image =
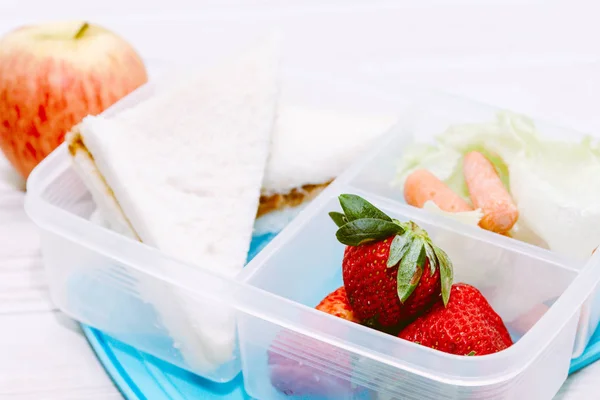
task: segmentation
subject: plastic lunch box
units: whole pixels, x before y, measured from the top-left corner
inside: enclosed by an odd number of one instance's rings
[[[42,250],[53,300],[60,309],[78,321],[101,330],[115,338],[150,354],[216,382],[227,382],[236,377],[241,369],[238,346],[233,347],[227,357],[222,355],[210,365],[195,363],[195,356],[185,349],[197,318],[190,309],[202,309],[202,318],[207,318],[206,313],[215,310],[208,318],[221,324],[220,334],[230,325],[231,332],[235,333],[235,325],[222,316],[234,313],[231,303],[232,297],[224,294],[231,282],[223,278],[209,277],[206,272],[180,264],[148,246],[131,241],[90,221],[96,205],[79,177],[72,168],[66,145],[62,145],[39,165],[29,178],[26,209],[32,220],[42,228]],[[364,100],[380,98],[379,104],[389,111],[404,107],[405,99],[384,101],[384,97],[369,87],[338,85],[331,81],[286,69],[282,79],[281,102],[300,106],[329,107],[348,112],[370,111],[380,113],[375,104],[365,106]],[[103,113],[106,118],[141,102],[173,83],[173,75],[179,80],[188,71],[185,67],[175,73],[167,73],[171,78],[154,80],[125,97]]]
[[[175,260],[150,247],[121,236],[89,221],[95,206],[88,191],[72,169],[64,144],[42,162],[29,178],[26,211],[42,230],[42,250],[54,303],[67,314],[141,350],[214,381],[225,382],[235,377],[242,368],[247,394],[256,399],[284,399],[293,393],[276,392],[272,383],[297,381],[312,389],[310,398],[351,399],[373,398],[390,399],[547,399],[553,396],[567,377],[570,358],[583,350],[600,318],[600,305],[596,290],[600,277],[598,253],[585,262],[571,260],[548,251],[404,205],[400,189],[389,186],[402,150],[416,135],[421,141],[443,131],[449,124],[492,120],[496,109],[449,96],[408,90],[404,93],[382,93],[368,87],[288,73],[283,82],[283,97],[291,103],[356,112],[388,112],[399,116],[399,122],[364,157],[339,177],[250,262],[236,279],[229,280]],[[341,285],[341,261],[344,247],[335,240],[335,227],[326,213],[339,208],[336,197],[341,193],[357,193],[400,220],[412,219],[427,229],[434,240],[447,251],[457,267],[457,276],[478,287],[506,322],[516,342],[510,349],[484,357],[462,357],[441,353],[319,312],[311,308],[326,294]],[[190,364],[178,339],[170,337],[167,324],[187,323],[183,314],[178,322],[177,304],[169,306],[176,316],[164,321],[164,307],[174,293],[187,304],[206,310],[236,310],[238,343],[217,367],[207,368]],[[166,85],[159,80],[136,91],[106,111],[106,116],[140,102]],[[541,133],[573,139],[575,132],[536,122]],[[148,297],[142,289],[151,286],[165,295]]]

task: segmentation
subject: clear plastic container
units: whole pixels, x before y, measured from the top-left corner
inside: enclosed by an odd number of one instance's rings
[[[90,193],[72,167],[65,144],[60,146],[35,169],[28,180],[27,213],[42,229],[42,250],[53,300],[57,307],[70,316],[140,350],[216,382],[226,382],[238,375],[241,369],[236,334],[233,297],[226,294],[233,281],[211,275],[200,268],[178,263],[150,247],[105,229],[98,221],[92,222],[95,205]],[[287,69],[282,80],[281,102],[291,106],[327,109],[337,112],[380,114],[383,106],[389,113],[407,107],[404,99],[387,99],[369,88],[329,81]],[[157,79],[127,96],[103,113],[108,118],[158,93],[174,81],[170,79]],[[198,324],[208,324],[212,340],[206,341],[201,335],[209,329],[193,329]],[[170,74],[178,79],[186,74],[185,69],[179,74]]]
[[[469,123],[480,123],[493,121],[500,110],[494,107],[474,102],[457,96],[421,90],[412,93],[413,102],[401,121],[389,135],[387,145],[377,150],[369,157],[371,161],[364,161],[362,166],[357,167],[356,172],[348,181],[351,185],[364,191],[405,204],[403,193],[401,189],[390,184],[395,178],[397,163],[401,156],[401,151],[418,138],[418,142],[428,142],[441,133],[451,125]],[[573,358],[579,357],[583,352],[600,321],[600,291],[595,291],[582,308],[582,315],[579,323],[575,346],[573,352]],[[535,126],[542,136],[574,143],[580,141],[584,135],[577,131],[534,119]],[[527,253],[541,251],[538,247],[476,228],[460,226],[461,228],[502,243],[506,243]],[[578,271],[588,265],[587,260],[576,260],[544,250],[542,251],[548,257],[570,266]],[[468,274],[468,278],[476,281],[468,282],[477,285],[479,277]]]
[[[71,167],[66,148],[62,146],[39,165],[29,178],[26,211],[42,229],[42,250],[53,300],[64,313],[139,349],[214,381],[226,382],[243,370],[247,392],[257,399],[274,399],[287,397],[274,389],[273,381],[289,379],[287,372],[300,362],[317,399],[372,398],[423,399],[475,398],[480,399],[546,399],[555,394],[567,375],[570,358],[584,348],[600,318],[600,300],[595,291],[600,281],[599,254],[584,263],[570,260],[549,251],[439,217],[403,204],[401,193],[389,185],[403,148],[415,133],[425,139],[441,132],[448,124],[490,120],[495,109],[436,95],[424,94],[408,89],[402,93],[382,93],[369,87],[288,72],[283,81],[283,98],[290,103],[345,111],[400,115],[400,122],[378,145],[334,182],[245,268],[238,278],[230,281],[197,267],[181,263],[144,244],[130,240],[89,221],[94,208],[93,200]],[[324,295],[341,285],[342,246],[334,238],[335,227],[326,213],[338,208],[336,196],[342,192],[359,193],[398,219],[412,219],[426,227],[459,266],[479,265],[478,275],[463,274],[484,293],[508,325],[517,344],[505,351],[484,357],[461,357],[440,353],[318,312],[312,308]],[[217,325],[235,336],[235,320],[221,317],[237,312],[237,339],[229,350],[216,353],[209,363],[196,362],[193,343],[194,306],[203,311],[204,323]],[[160,80],[136,91],[105,112],[107,116],[140,102],[169,83]],[[541,133],[571,137],[572,132],[538,123]],[[544,313],[532,312],[542,305]]]
[[[497,110],[449,96],[421,92],[414,95],[414,101],[391,132],[365,157],[340,177],[245,268],[239,278],[273,297],[266,302],[240,292],[238,326],[244,378],[249,396],[261,399],[307,398],[348,399],[378,398],[385,399],[548,399],[553,397],[567,377],[570,358],[584,349],[598,321],[598,283],[600,279],[600,259],[598,254],[585,261],[572,260],[549,251],[415,208],[404,203],[402,190],[390,185],[403,150],[415,135],[421,142],[441,133],[449,124],[492,121]],[[455,266],[455,282],[466,282],[479,288],[505,322],[516,344],[496,354],[477,357],[455,356],[420,346],[320,312],[313,308],[325,295],[342,285],[341,268],[344,247],[335,238],[336,227],[328,216],[328,211],[340,211],[337,196],[342,193],[357,193],[399,220],[412,220],[428,230],[434,242],[447,251]],[[580,134],[536,121],[541,132],[549,136],[577,139]]]
[[[230,347],[215,355],[215,361],[199,359],[188,353],[195,341],[192,325],[194,314],[191,310],[194,306],[200,309],[233,314],[227,295],[212,297],[220,291],[224,294],[228,286],[227,280],[207,275],[188,265],[182,265],[146,245],[129,239],[88,220],[96,206],[83,183],[71,167],[65,146],[60,146],[29,179],[26,211],[41,229],[42,254],[53,301],[59,309],[76,320],[101,330],[115,338],[140,350],[215,381],[225,382],[232,379],[240,372],[239,359],[235,337]],[[230,325],[231,335],[235,335],[235,320],[220,323]],[[197,288],[200,292],[189,291],[191,287]]]

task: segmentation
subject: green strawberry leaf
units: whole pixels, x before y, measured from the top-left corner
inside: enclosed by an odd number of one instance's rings
[[[348,221],[343,213],[337,212],[332,212],[329,212],[329,215],[335,224],[339,227],[345,225]]]
[[[414,237],[409,231],[405,231],[402,235],[396,235],[393,240],[390,247],[390,253],[386,264],[388,268],[396,266],[409,249]]]
[[[476,352],[474,351],[472,351],[467,354],[465,355],[468,356],[475,356],[476,354]]]
[[[426,253],[424,244],[423,242],[423,247],[419,255],[418,262],[417,260],[417,265],[422,268],[424,267],[426,260]]]
[[[425,247],[426,255],[429,261],[430,267],[430,276],[433,276],[438,266],[438,262],[437,257],[433,248],[430,242],[426,242]]]
[[[403,304],[407,300],[414,291],[419,282],[423,272],[423,266],[425,258],[424,242],[420,237],[415,237],[408,250],[400,262],[397,275],[397,293],[400,300]]]
[[[353,246],[357,246],[368,242],[382,240],[399,233],[403,233],[403,228],[392,222],[384,221],[380,219],[368,218],[364,218],[351,221],[340,227],[336,233],[337,239],[343,244]]]
[[[444,306],[447,306],[450,296],[450,292],[452,287],[453,281],[453,267],[452,263],[447,255],[443,250],[438,247],[433,245],[433,248],[438,259],[440,271],[441,288],[441,292]]]
[[[359,219],[371,218],[372,219],[377,219],[385,221],[392,222],[392,219],[380,210],[364,199],[356,195],[348,194],[343,194],[338,197],[342,208],[348,221],[353,221]]]

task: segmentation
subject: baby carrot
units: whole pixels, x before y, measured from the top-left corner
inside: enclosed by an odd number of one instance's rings
[[[465,156],[463,164],[463,170],[465,179],[474,208],[481,208],[484,214],[479,225],[483,228],[495,232],[504,234],[510,230],[517,221],[519,215],[518,210],[511,196],[502,183],[494,167],[488,159],[478,152],[471,152]]]
[[[472,207],[468,203],[455,193],[443,182],[426,169],[418,169],[413,172],[407,177],[404,187],[404,196],[407,203],[417,207],[422,208],[426,202],[431,200],[441,209],[448,212],[454,212],[471,211]]]

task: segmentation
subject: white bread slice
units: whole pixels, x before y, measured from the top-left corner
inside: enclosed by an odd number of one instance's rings
[[[254,228],[255,235],[279,232],[303,209],[307,202],[315,198],[324,188],[372,145],[374,141],[389,129],[395,121],[392,115],[376,113],[356,113],[328,108],[312,108],[295,104],[284,104],[279,107],[269,160],[265,174],[257,219]]]
[[[140,240],[127,219],[115,197],[112,191],[97,168],[92,156],[83,144],[79,130],[79,125],[68,134],[66,138],[72,158],[74,168],[78,175],[83,178],[84,183],[90,192],[96,205],[96,209],[94,215],[96,222],[100,222],[107,227],[112,230],[136,240]]]
[[[110,227],[136,238],[176,258],[230,277],[236,275],[244,266],[248,251],[273,129],[278,88],[277,81],[277,62],[272,45],[251,52],[171,90],[157,95],[110,118],[86,117],[67,138],[74,162]],[[139,292],[153,305],[191,370],[207,376],[233,357],[235,339],[235,320],[231,308],[198,299],[194,301],[171,286],[139,276]],[[175,279],[187,279],[179,271]]]
[[[269,55],[252,53],[252,57],[220,67],[213,76],[204,77],[142,103],[115,116],[112,121],[97,117],[87,117],[79,127],[82,140],[139,238],[144,242],[180,259],[231,276],[240,271],[245,263],[267,158],[274,119],[277,92],[274,61]]]
[[[366,150],[375,140],[389,129],[394,121],[389,115],[363,114],[358,115],[340,111],[317,109],[283,104],[278,109],[270,156],[265,173],[257,218],[254,227],[254,234],[259,235],[279,232],[315,197],[334,179]],[[86,151],[74,152],[75,164],[81,174],[85,175],[103,220],[110,229],[133,237],[127,221],[116,202],[112,201],[112,194],[95,168],[93,160]]]
[[[283,104],[278,113],[270,156],[265,175],[262,192],[265,197],[272,194],[286,194],[293,190],[299,190],[304,186],[310,185],[319,186],[334,179],[371,146],[374,140],[390,129],[396,119],[394,115],[371,113],[353,113],[336,109],[314,108],[292,104]]]

